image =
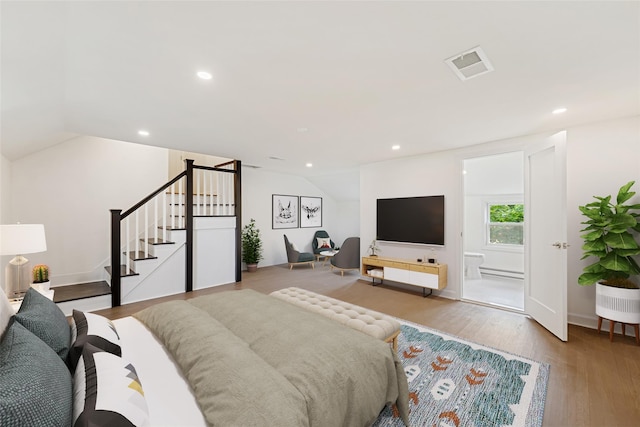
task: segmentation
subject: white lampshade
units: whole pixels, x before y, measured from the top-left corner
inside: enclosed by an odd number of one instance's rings
[[[13,224],[9,225],[0,225],[0,255],[19,255],[42,252],[47,250],[44,226],[43,224]]]

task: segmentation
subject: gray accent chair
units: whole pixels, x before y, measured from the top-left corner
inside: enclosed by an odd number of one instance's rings
[[[287,254],[287,258],[289,265],[290,271],[294,265],[310,264],[314,269],[314,262],[315,258],[314,254],[307,252],[300,252],[294,248],[288,239],[286,235],[283,235]]]
[[[345,240],[338,253],[337,253],[330,259],[331,269],[335,268],[339,269],[342,276],[343,276],[345,270],[360,270],[360,237],[350,237]]]

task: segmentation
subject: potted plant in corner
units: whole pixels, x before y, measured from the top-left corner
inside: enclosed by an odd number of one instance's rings
[[[599,317],[599,328],[603,319],[629,324],[640,324],[640,290],[637,283],[630,279],[640,274],[640,267],[633,257],[640,254],[640,247],[633,233],[640,232],[640,223],[638,223],[640,204],[631,204],[627,203],[636,193],[630,190],[636,181],[631,181],[620,188],[614,203],[611,195],[604,197],[593,196],[597,200],[578,208],[587,219],[581,223],[588,225],[583,230],[584,245],[582,247],[584,254],[582,258],[597,257],[596,261],[585,267],[578,280],[579,285],[589,285],[596,284],[596,313]]]
[[[32,270],[33,282],[38,290],[45,291],[49,291],[50,287],[49,274],[49,269],[47,265],[41,264],[37,264],[39,265],[34,266]]]
[[[255,220],[252,218],[249,224],[245,225],[242,231],[242,259],[246,263],[248,272],[255,272],[257,269],[257,265],[260,260],[263,259],[262,254],[262,243],[259,230],[256,226]]]

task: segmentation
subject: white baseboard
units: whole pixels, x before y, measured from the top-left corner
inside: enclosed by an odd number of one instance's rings
[[[489,268],[480,266],[481,274],[486,275],[490,275],[504,277],[519,279],[524,279],[524,272],[519,272],[506,270]]]

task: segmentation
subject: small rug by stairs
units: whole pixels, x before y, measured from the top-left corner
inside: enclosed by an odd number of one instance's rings
[[[446,427],[473,426],[478,427],[502,426],[541,427],[549,372],[549,365],[466,341],[423,326],[402,321],[398,344],[398,352],[408,377],[410,397],[410,426],[415,427],[429,426]],[[375,427],[404,426],[391,407],[387,407],[373,425]]]

